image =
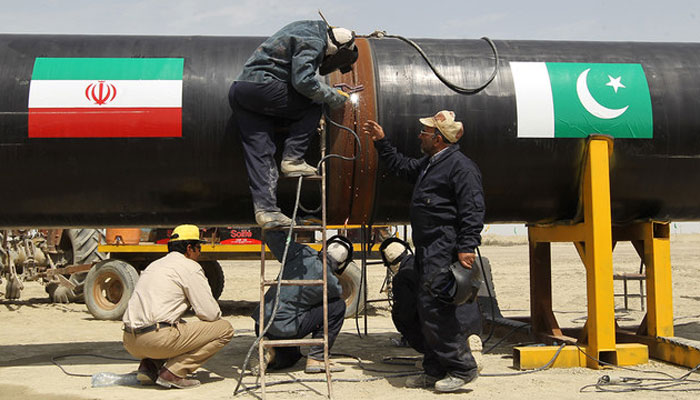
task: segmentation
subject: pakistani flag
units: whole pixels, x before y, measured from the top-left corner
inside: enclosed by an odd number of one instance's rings
[[[180,58],[36,58],[30,85],[28,105],[28,134],[30,138],[145,137],[182,137],[182,84],[184,59]]]
[[[516,95],[518,138],[582,138],[594,133],[611,135],[616,138],[653,138],[652,106],[646,76],[640,64],[510,62]]]

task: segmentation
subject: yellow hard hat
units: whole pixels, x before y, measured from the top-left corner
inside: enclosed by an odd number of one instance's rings
[[[194,241],[205,242],[200,239],[200,232],[198,227],[194,225],[188,224],[184,224],[176,227],[171,233],[169,242],[182,241]]]

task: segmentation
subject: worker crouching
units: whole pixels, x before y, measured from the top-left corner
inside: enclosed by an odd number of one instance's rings
[[[411,348],[425,355],[427,345],[422,330],[415,328],[420,326],[420,320],[418,312],[418,283],[420,278],[416,269],[414,255],[408,243],[396,237],[392,237],[383,241],[380,247],[380,253],[385,266],[391,271],[392,279],[392,303],[391,312],[392,320],[396,328]],[[482,344],[480,336],[482,329],[482,323],[481,314],[478,303],[472,300],[464,302],[459,300],[455,303],[454,295],[452,300],[456,307],[456,317],[462,332],[468,335],[467,346],[476,362],[479,373],[483,369]],[[458,290],[457,285],[452,286],[456,296]]]
[[[278,309],[264,337],[271,340],[288,339],[300,339],[309,334],[316,339],[323,339],[323,286],[317,285],[294,286],[280,287]],[[346,306],[342,298],[342,289],[336,275],[341,275],[352,259],[352,243],[343,236],[334,236],[327,241],[328,335],[328,349],[330,350],[342,327]],[[322,253],[302,244],[290,242],[282,280],[315,280],[322,279],[323,269]],[[302,357],[299,346],[295,347],[273,347],[266,354],[266,369],[275,370],[291,367]],[[308,355],[305,369],[305,373],[316,373],[325,372],[324,353],[324,345],[311,345]],[[267,244],[274,256],[281,262],[284,252],[287,234],[279,231],[267,231],[265,238]],[[272,316],[277,290],[273,285],[265,294],[265,313],[263,328],[269,321]],[[256,330],[260,329],[260,310],[258,306],[252,315],[256,322]],[[343,371],[343,367],[330,363],[332,372]]]
[[[201,253],[201,242],[198,228],[193,225],[180,225],[173,230],[168,246],[168,254],[150,264],[141,274],[123,317],[124,326],[123,340],[124,346],[131,355],[141,360],[137,376],[142,384],[156,384],[168,388],[187,388],[199,385],[200,381],[186,378],[227,344],[233,336],[234,330],[229,322],[222,319],[219,306],[212,294],[207,278],[197,260]],[[199,320],[186,322],[180,317],[191,306]]]

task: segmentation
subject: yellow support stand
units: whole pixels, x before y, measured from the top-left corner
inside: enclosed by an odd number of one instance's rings
[[[617,344],[614,311],[612,255],[613,246],[610,199],[609,158],[612,153],[613,139],[600,135],[593,135],[588,139],[581,187],[582,222],[565,225],[529,226],[531,320],[532,330],[537,338],[546,342],[579,343],[579,346],[566,346],[560,353],[553,367],[573,367],[584,366],[597,369],[607,363],[615,365],[632,365],[648,362],[648,350],[646,345],[637,343],[627,344]],[[588,321],[578,338],[565,335],[559,327],[552,310],[551,285],[551,254],[550,247],[551,242],[573,242],[586,268]],[[519,347],[515,349],[514,361],[515,367],[524,369],[542,367],[555,354],[559,346],[546,347]],[[654,289],[649,289],[650,300]],[[590,356],[586,357],[578,347]]]

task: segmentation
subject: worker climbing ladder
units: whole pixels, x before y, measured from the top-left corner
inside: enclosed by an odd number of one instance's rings
[[[264,327],[269,322],[264,320],[265,306],[265,291],[267,287],[280,285],[289,286],[310,286],[314,285],[323,286],[323,338],[271,340],[266,339],[262,334],[258,343],[258,354],[260,385],[262,392],[262,398],[266,399],[266,384],[265,375],[266,369],[265,348],[278,347],[312,346],[322,344],[324,349],[324,362],[328,393],[328,398],[332,398],[332,391],[329,355],[328,322],[328,303],[327,240],[326,180],[326,170],[325,163],[321,162],[319,175],[300,177],[299,180],[321,180],[321,206],[322,216],[320,225],[295,225],[294,216],[292,220],[292,226],[280,229],[290,230],[287,242],[293,239],[293,233],[300,231],[321,231],[323,269],[322,279],[314,280],[282,280],[282,270],[278,279],[267,280],[265,276],[266,249],[265,238],[265,228],[262,235],[260,287],[260,328]],[[321,150],[321,159],[323,160],[326,154],[326,133],[324,121],[322,119],[319,127]],[[297,206],[299,201],[297,193]]]

